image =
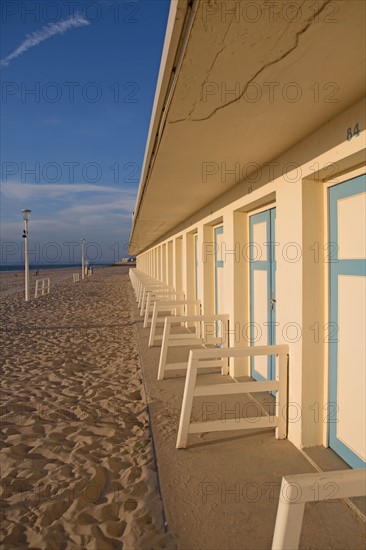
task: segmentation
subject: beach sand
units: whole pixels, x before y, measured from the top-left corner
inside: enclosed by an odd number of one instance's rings
[[[136,329],[132,319],[131,292],[126,267],[96,269],[93,276],[74,284],[71,277],[53,285],[49,294],[25,304],[23,292],[1,294],[2,322],[2,444],[1,453],[2,475],[2,548],[85,549],[99,550],[117,548],[136,550],[174,548],[174,541],[166,532],[150,433],[146,399],[139,362]],[[1,276],[7,290],[13,274]]]
[[[71,282],[73,273],[79,273],[81,278],[81,268],[76,266],[60,269],[53,269],[39,268],[39,273],[37,277],[35,269],[30,269],[30,293],[32,297],[34,297],[35,291],[35,285],[36,279],[50,278],[51,289],[55,283],[56,284]],[[14,272],[0,272],[0,295],[3,296],[17,292],[22,292],[24,297],[24,271]],[[101,268],[93,268],[95,270]]]

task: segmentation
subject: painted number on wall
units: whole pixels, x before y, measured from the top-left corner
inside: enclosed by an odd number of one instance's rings
[[[353,131],[351,127],[350,126],[347,130],[347,140],[349,141],[354,137],[356,136],[357,138],[360,134],[359,122],[358,124],[357,122],[353,129]]]

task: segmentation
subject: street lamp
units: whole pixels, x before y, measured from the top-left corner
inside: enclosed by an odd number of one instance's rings
[[[28,244],[28,222],[30,218],[31,210],[27,209],[20,210],[24,221],[24,226],[23,235],[25,246],[24,251],[25,249],[25,301],[30,301],[29,288],[29,267]]]
[[[82,263],[82,279],[86,278],[85,277],[85,258],[84,254],[85,248],[85,240],[84,237],[81,241],[82,249],[82,259],[81,257]]]

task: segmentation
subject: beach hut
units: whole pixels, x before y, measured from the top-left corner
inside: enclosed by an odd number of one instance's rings
[[[289,408],[288,437],[298,448],[329,447],[352,468],[365,466],[365,305],[366,301],[365,270],[365,132],[364,87],[365,78],[364,37],[365,3],[357,0],[306,2],[209,2],[178,0],[171,3],[146,152],[132,228],[130,253],[137,255],[137,269],[185,293],[187,299],[201,299],[204,314],[228,313],[231,320],[230,346],[289,344]],[[243,357],[230,361],[230,375],[251,375],[256,381],[275,377],[275,360],[255,357],[249,361]]]

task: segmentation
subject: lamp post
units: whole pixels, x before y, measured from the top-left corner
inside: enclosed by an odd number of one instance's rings
[[[28,222],[31,214],[31,210],[27,209],[20,210],[21,211],[24,222],[23,238],[25,239],[24,243],[26,244],[24,248],[25,252],[24,258],[25,256],[25,301],[30,301],[29,284],[29,266],[28,243]]]
[[[84,255],[85,247],[85,240],[84,237],[81,241],[82,249],[82,259],[81,257],[82,263],[82,278],[84,281],[85,275],[85,259]]]

